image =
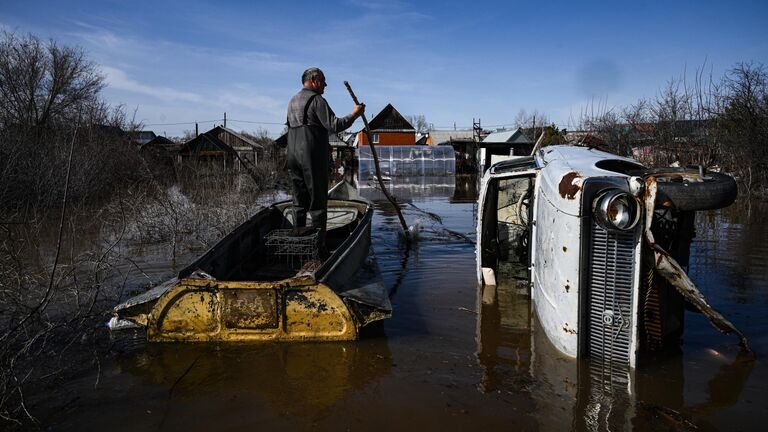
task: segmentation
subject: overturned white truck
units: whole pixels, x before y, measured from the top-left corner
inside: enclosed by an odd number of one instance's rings
[[[684,271],[694,230],[694,211],[726,207],[734,201],[737,191],[735,181],[729,176],[696,168],[648,169],[636,161],[586,147],[572,146],[547,146],[534,155],[496,163],[483,176],[479,199],[477,237],[477,278],[483,290],[483,301],[492,301],[496,283],[512,283],[531,292],[534,308],[545,334],[558,350],[572,357],[589,358],[611,369],[624,370],[635,367],[644,356],[678,345],[684,326],[684,310],[686,306],[701,310],[720,331],[739,335],[743,348],[749,349],[745,337],[729,322],[709,306]]]

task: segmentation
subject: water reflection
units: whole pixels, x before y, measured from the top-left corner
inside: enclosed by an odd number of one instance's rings
[[[503,282],[497,287],[484,287],[478,290],[477,360],[483,371],[478,388],[488,394],[509,389],[527,394],[535,401],[538,424],[542,430],[586,430],[590,431],[671,428],[678,430],[702,428],[706,430],[714,428],[708,418],[736,404],[751,375],[755,362],[749,355],[740,352],[733,357],[717,352],[716,368],[703,374],[700,369],[686,369],[690,361],[680,352],[661,358],[628,374],[626,380],[608,380],[597,365],[586,361],[576,361],[560,354],[538,328],[538,318],[531,308],[531,301],[524,285]],[[706,382],[705,400],[700,402],[688,401],[692,376]],[[711,358],[695,358],[700,363],[711,363]]]
[[[457,175],[448,177],[444,176],[430,177],[426,176],[412,177],[393,177],[384,183],[390,193],[396,196],[398,200],[408,202],[430,198],[450,198],[450,203],[475,203],[478,198],[478,178],[474,175]],[[375,178],[368,178],[361,181],[355,180],[362,196],[372,201],[381,201],[386,199]]]
[[[511,389],[528,394],[535,402],[537,412],[547,414],[535,416],[541,430],[561,430],[570,429],[573,422],[573,413],[576,407],[579,381],[577,363],[559,353],[540,331],[536,331],[537,319],[531,308],[531,299],[524,284],[501,283],[497,287],[486,286],[478,291],[479,316],[478,314],[477,358],[483,372],[480,388],[487,394],[502,389]]]
[[[715,353],[708,349],[709,358],[702,356],[691,361],[684,356],[675,356],[638,370],[635,377],[637,415],[633,420],[634,427],[651,427],[662,423],[677,429],[690,430],[694,429],[713,430],[718,429],[711,419],[738,404],[755,366],[755,361],[750,355],[740,352],[734,355]],[[741,418],[739,423],[744,424],[751,419]]]
[[[479,181],[478,177],[474,175],[457,175],[455,178],[455,184],[454,193],[451,199],[451,203],[476,203],[478,199]]]
[[[697,212],[696,229],[696,237],[692,245],[690,273],[708,298],[729,303],[733,302],[741,304],[766,304],[768,299],[762,294],[768,286],[768,226],[763,223],[765,214],[768,214],[768,203],[753,201],[738,202],[728,208],[715,212]]]
[[[150,344],[118,359],[119,373],[132,375],[146,384],[158,385],[168,390],[168,399],[174,399],[174,409],[182,412],[189,408],[183,401],[203,397],[211,410],[226,409],[227,401],[216,398],[217,394],[239,394],[241,399],[250,400],[254,411],[237,411],[241,417],[238,421],[270,411],[280,416],[311,421],[322,416],[350,393],[368,385],[391,372],[392,358],[385,338],[370,338],[360,342],[346,343],[267,344],[233,346],[229,345],[213,346],[205,344],[182,345],[178,344]],[[184,426],[185,416],[168,413],[163,421],[167,429]]]
[[[411,202],[415,198],[419,199],[428,198],[444,198],[453,196],[455,188],[455,177],[451,176],[417,176],[413,177],[395,177],[389,178],[385,181],[385,185],[390,193],[396,197],[399,202]],[[381,190],[377,180],[374,178],[362,179],[358,184],[359,191],[361,196],[372,201],[380,201],[387,199]]]
[[[477,349],[477,358],[483,369],[481,388],[483,392],[492,392],[508,386],[525,389],[529,387],[534,377],[532,367],[532,343],[530,298],[525,291],[519,292],[513,284],[483,287],[479,297],[480,311],[478,322]]]

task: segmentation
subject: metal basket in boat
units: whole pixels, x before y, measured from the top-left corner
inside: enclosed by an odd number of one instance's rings
[[[302,229],[278,229],[270,231],[267,235],[265,243],[271,256],[285,257],[290,260],[302,262],[318,258],[318,236],[319,230],[308,228]]]

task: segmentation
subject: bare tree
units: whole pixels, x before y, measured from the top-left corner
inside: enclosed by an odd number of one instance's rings
[[[418,114],[420,115],[412,115],[406,116],[407,119],[415,129],[417,133],[426,133],[429,129],[429,124],[426,119],[424,115]]]
[[[260,127],[255,131],[246,131],[244,130],[240,132],[240,134],[247,137],[251,139],[255,142],[262,145],[268,144],[272,142],[273,140],[270,135],[270,132],[266,128]]]
[[[521,109],[516,115],[513,123],[515,127],[526,129],[541,128],[551,124],[549,118],[546,114],[534,109],[530,114],[525,109]]]
[[[764,193],[768,188],[768,71],[763,64],[739,63],[719,80],[705,74],[706,64],[696,70],[692,82],[684,76],[669,80],[653,99],[643,99],[625,108],[609,108],[601,106],[596,110],[585,110],[582,114],[580,127],[595,134],[606,142],[609,150],[626,155],[635,151],[635,155],[650,165],[665,165],[673,163],[717,166],[736,175],[745,191],[749,193],[758,190]]]
[[[529,114],[525,109],[521,109],[516,115],[513,123],[516,128],[521,128],[527,137],[536,142],[543,133],[545,136],[544,145],[547,145],[561,142],[561,132],[549,119],[548,115],[535,110]]]
[[[74,121],[83,111],[98,105],[98,95],[104,86],[104,78],[93,63],[85,59],[83,51],[79,48],[67,46],[61,46],[52,40],[45,43],[34,35],[20,36],[4,30],[0,36],[0,102],[0,127],[19,126],[29,126],[42,127]]]
[[[124,106],[110,106],[100,99],[100,92],[104,86],[104,78],[98,71],[96,65],[87,59],[81,48],[61,45],[54,41],[44,42],[34,35],[20,36],[11,32],[1,32],[0,37],[0,156],[0,199],[6,207],[37,207],[58,206],[63,192],[64,169],[71,137],[76,135],[77,139],[72,158],[75,169],[72,174],[69,198],[74,202],[97,198],[113,192],[117,186],[139,180],[144,175],[131,169],[138,162],[138,153],[128,145],[124,130],[137,130],[141,126],[128,116]]]
[[[748,194],[759,187],[764,191],[768,186],[768,71],[763,64],[741,63],[725,75],[720,87],[721,96],[717,108],[717,128],[728,158],[727,165],[739,174]]]

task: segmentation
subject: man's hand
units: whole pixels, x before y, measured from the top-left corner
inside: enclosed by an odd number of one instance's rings
[[[353,108],[352,114],[354,117],[358,117],[364,114],[365,108],[365,104],[361,103],[362,104],[355,105],[354,110]]]

